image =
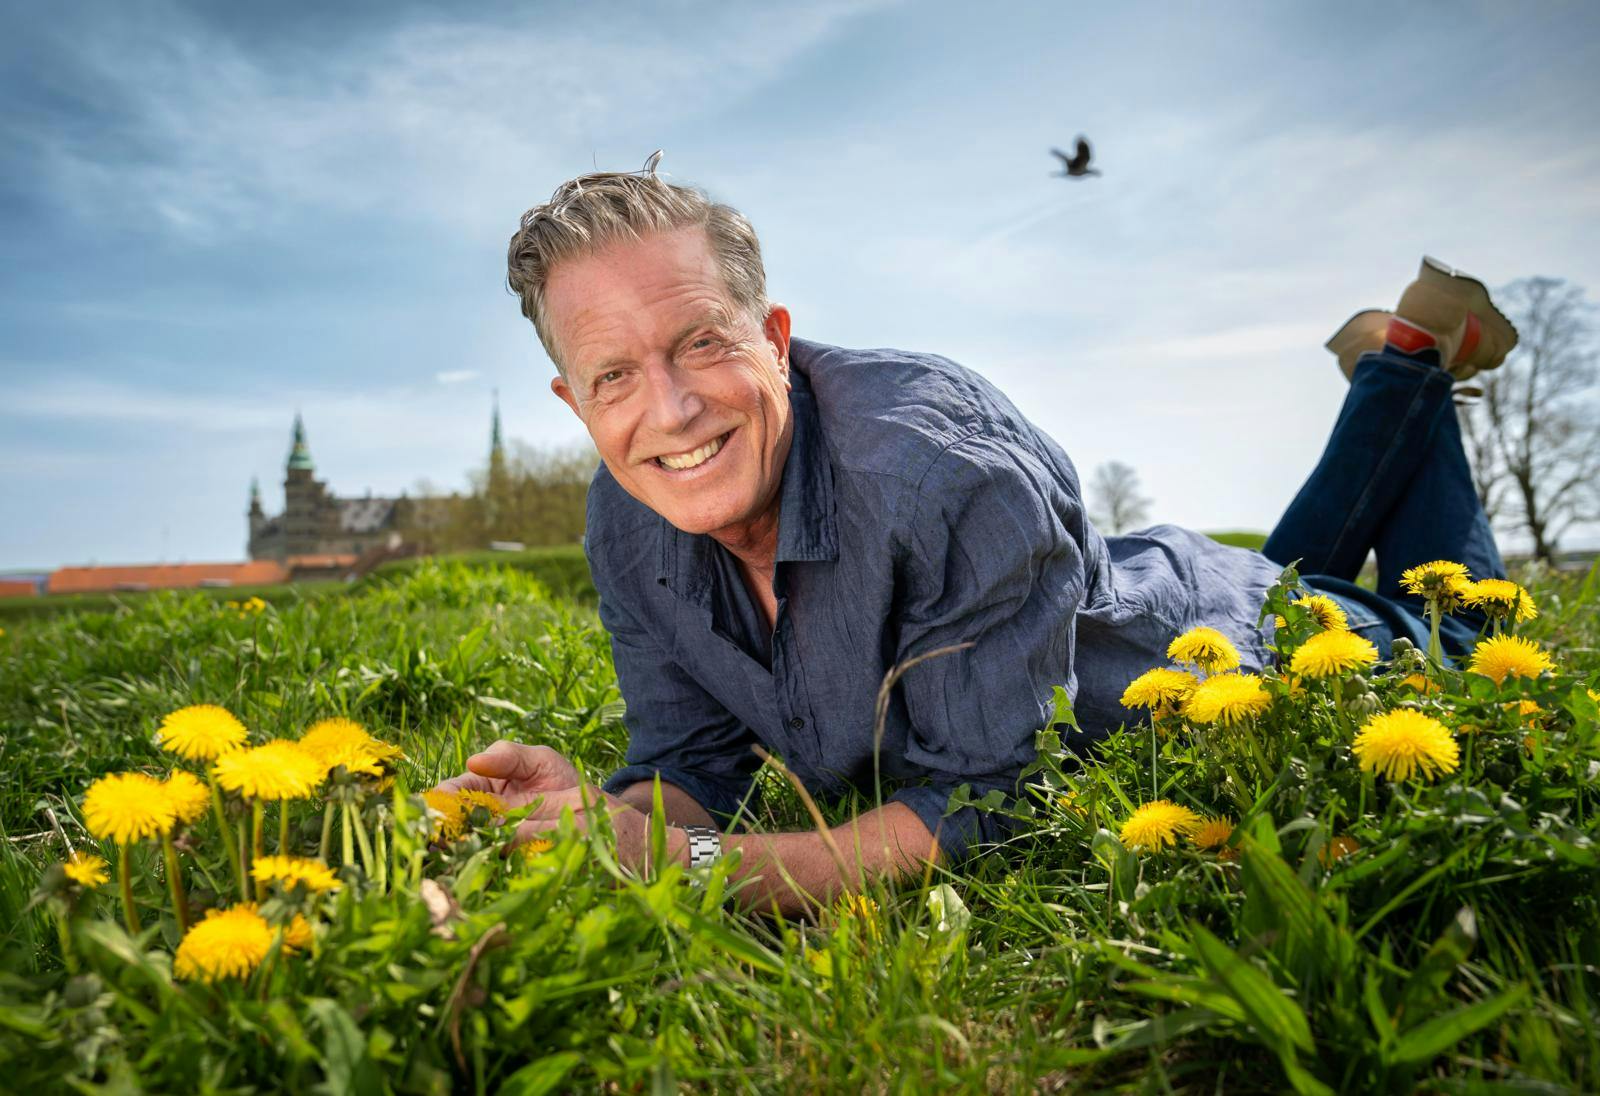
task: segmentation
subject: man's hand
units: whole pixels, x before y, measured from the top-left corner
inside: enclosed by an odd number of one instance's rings
[[[577,789],[580,781],[576,768],[561,754],[546,746],[520,744],[501,739],[467,760],[467,773],[441,782],[437,787],[441,791],[477,790],[491,793],[502,799],[510,809],[520,808],[549,792]]]
[[[545,836],[558,827],[563,808],[571,807],[577,827],[586,831],[597,815],[603,813],[607,815],[616,840],[618,858],[624,865],[638,869],[643,866],[649,844],[649,816],[592,784],[545,792],[524,821],[518,825],[514,842],[519,843]]]

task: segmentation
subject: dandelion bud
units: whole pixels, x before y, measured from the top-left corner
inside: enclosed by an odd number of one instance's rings
[[[1347,710],[1352,717],[1358,720],[1366,720],[1377,714],[1381,707],[1381,701],[1375,693],[1368,691],[1357,695],[1347,702]]]

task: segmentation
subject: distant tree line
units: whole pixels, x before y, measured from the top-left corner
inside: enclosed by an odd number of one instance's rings
[[[586,492],[599,460],[589,444],[545,449],[513,441],[509,455],[498,449],[484,466],[469,473],[469,490],[445,494],[427,482],[420,484],[400,528],[406,539],[436,552],[482,549],[497,541],[519,542],[530,547],[579,543],[584,533]]]

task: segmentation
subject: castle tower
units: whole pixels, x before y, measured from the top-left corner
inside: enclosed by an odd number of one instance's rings
[[[253,476],[251,480],[249,508],[247,512],[248,528],[247,554],[251,559],[256,558],[258,539],[267,522],[262,504],[258,479]]]
[[[297,411],[294,422],[291,447],[286,464],[285,488],[285,508],[283,517],[284,551],[288,556],[312,552],[320,534],[323,488],[314,478],[314,464],[310,453],[302,418]]]

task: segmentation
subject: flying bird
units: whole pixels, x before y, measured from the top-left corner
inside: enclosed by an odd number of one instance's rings
[[[1060,172],[1052,173],[1052,177],[1073,177],[1098,176],[1102,173],[1097,169],[1089,167],[1092,154],[1088,141],[1081,134],[1076,141],[1075,155],[1070,156],[1056,147],[1050,150],[1062,163],[1063,168]]]

